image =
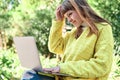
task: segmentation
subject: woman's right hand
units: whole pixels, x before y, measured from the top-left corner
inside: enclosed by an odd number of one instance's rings
[[[64,17],[65,16],[61,14],[61,6],[59,6],[56,10],[56,20],[58,20],[62,21]]]

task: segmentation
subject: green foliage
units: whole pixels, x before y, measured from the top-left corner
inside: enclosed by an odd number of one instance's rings
[[[4,13],[8,11],[9,10],[14,9],[18,6],[19,2],[18,0],[0,0],[0,10],[1,12],[0,13]]]
[[[35,11],[35,17],[29,20],[28,24],[30,25],[27,27],[26,26],[26,30],[28,31],[24,32],[24,35],[29,36],[34,36],[36,38],[36,42],[39,50],[41,52],[39,53],[45,54],[46,52],[46,54],[50,53],[48,49],[47,43],[48,45],[47,41],[48,43],[48,38],[51,25],[51,16],[49,12],[49,10],[45,9],[41,10],[39,10]]]
[[[114,45],[115,52],[114,50],[115,56],[119,55],[120,57],[120,34],[119,36],[120,32],[120,25],[119,27],[120,23],[120,9],[119,4],[120,6],[120,0],[89,0],[89,2],[95,10],[99,12],[102,17],[103,17],[111,23],[113,31],[114,39],[115,41],[114,43],[115,47]],[[114,61],[116,63],[114,63],[117,67],[117,68],[115,67],[113,67],[114,70],[114,68],[116,69],[112,72],[116,75],[113,75],[113,77],[117,77],[120,76],[120,69],[118,68],[119,66],[120,68],[120,59],[118,56],[118,60]]]
[[[100,12],[102,17],[103,17],[111,23],[113,30],[115,41],[115,46],[116,52],[114,53],[120,55],[120,47],[119,49],[120,45],[120,34],[119,36],[120,32],[120,25],[119,27],[120,23],[120,9],[119,4],[120,6],[120,0],[89,0],[89,2],[93,7],[94,9]]]
[[[17,10],[13,12],[13,20],[12,24],[17,24],[17,26],[12,26],[18,30],[16,31],[15,35],[20,36],[33,36],[35,37],[38,48],[38,50],[39,50],[41,54],[47,54],[45,55],[51,54],[53,58],[54,55],[53,54],[49,52],[47,44],[48,44],[48,38],[51,25],[52,21],[51,23],[53,17],[55,16],[54,13],[55,8],[57,7],[61,0],[59,1],[57,1],[57,0],[53,2],[54,1],[45,0],[47,1],[40,1],[36,2],[36,0],[32,1],[34,0],[28,1],[30,0],[25,0],[27,1],[23,1],[22,4],[18,5],[20,6],[15,9]],[[33,2],[35,3],[32,3]],[[41,5],[38,5],[39,4]],[[21,34],[18,34],[19,33]]]
[[[19,67],[19,62],[17,57],[14,51],[14,48],[11,48],[7,50],[1,50],[0,53],[0,80],[8,80],[13,79],[11,80],[16,79],[15,80],[18,78],[15,79],[15,75],[19,75],[18,74],[20,75],[21,74],[19,70],[20,70],[20,67],[18,71],[17,69],[18,65]],[[16,72],[19,71],[19,73]]]
[[[49,31],[51,26],[51,22],[52,18],[56,15],[54,15],[54,11],[59,4],[62,0],[56,1],[58,0],[53,1],[47,0],[43,1],[45,0],[24,0],[21,2],[14,0],[15,1],[11,0],[9,0],[6,2],[2,1],[0,10],[4,12],[5,14],[6,15],[1,15],[0,23],[3,25],[1,25],[2,30],[5,30],[7,38],[7,42],[6,42],[9,47],[11,47],[13,42],[12,41],[12,37],[17,36],[34,36],[36,39],[37,45],[40,52],[40,53],[45,54],[50,54],[48,53],[52,54],[49,51],[47,46],[48,40]],[[14,6],[15,6],[15,7],[9,10],[7,6],[10,6],[8,5]],[[5,9],[4,11],[4,8],[1,7],[3,6],[7,7]],[[17,4],[19,5],[16,5]]]
[[[12,27],[11,20],[12,14],[11,13],[12,11],[10,10],[13,10],[17,7],[19,3],[18,0],[6,0],[8,1],[4,0],[0,0],[0,38],[1,38],[3,43],[5,44],[3,45],[7,45],[7,43],[10,47],[12,45],[11,41],[12,41],[11,37],[12,35],[11,30],[12,32],[13,25]],[[1,46],[3,44],[1,43],[0,43]],[[5,48],[8,46],[4,46]]]
[[[63,0],[22,0],[22,2],[18,2],[21,0],[0,0],[0,32],[5,31],[6,33],[6,37],[2,37],[9,40],[6,42],[9,47],[12,47],[13,41],[12,43],[12,38],[15,36],[34,36],[36,40],[37,45],[40,52],[40,53],[49,55],[48,54],[50,53],[47,46],[48,40],[49,30],[50,30],[52,18],[55,16],[54,13],[54,12],[56,8]],[[118,0],[88,0],[89,2],[95,10],[99,12],[99,14],[110,22],[111,22],[113,29],[114,36],[115,40],[115,54],[119,54],[120,56],[120,30],[119,24],[120,26],[120,9],[119,4],[120,6],[120,1]],[[0,74],[0,80],[10,80],[10,79],[14,80],[14,78],[19,76],[22,74],[22,70],[19,64],[19,61],[15,53],[13,48],[9,48],[11,49],[0,51],[0,69],[1,67]],[[51,61],[50,61],[46,59],[42,62],[45,66],[49,65],[45,63],[53,62],[52,65],[53,65],[56,63],[54,59]],[[118,68],[114,70],[114,74],[120,75],[120,69]],[[118,60],[114,63],[118,66],[120,66],[120,60]],[[11,5],[12,7],[12,8],[10,7]],[[15,80],[17,80],[16,78]]]
[[[1,26],[0,24],[0,30],[9,29],[10,27],[10,22],[6,20],[10,20],[9,19],[11,15],[7,14],[1,14],[0,17],[0,22]],[[6,23],[6,21],[7,21],[7,22]]]
[[[115,40],[114,47],[115,51],[115,55],[119,55],[120,57],[120,41]]]
[[[12,75],[10,71],[6,69],[10,69],[12,66],[11,65],[13,61],[14,60],[8,60],[5,54],[1,56],[0,57],[0,67],[1,69],[0,74],[0,78],[1,80],[8,79],[11,77],[12,77]]]

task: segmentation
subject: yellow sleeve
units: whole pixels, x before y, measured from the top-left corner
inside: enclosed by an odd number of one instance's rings
[[[113,51],[113,39],[112,30],[110,26],[103,26],[101,30],[100,31],[100,36],[99,34],[98,39],[96,43],[95,49],[95,53],[93,57],[94,58],[92,58],[87,61],[83,60],[75,61],[71,61],[59,64],[60,68],[60,73],[66,73],[71,75],[75,77],[91,78],[99,77],[109,74],[111,67],[112,63]]]
[[[65,37],[62,36],[62,29],[64,25],[64,21],[52,21],[52,26],[50,30],[49,40],[48,43],[48,47],[51,53],[52,52],[58,54],[63,54],[64,48],[65,48],[65,44],[67,41],[66,40],[68,39],[69,33],[68,34],[67,32]]]

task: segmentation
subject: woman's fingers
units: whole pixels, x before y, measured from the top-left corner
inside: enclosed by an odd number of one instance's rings
[[[56,68],[55,66],[52,72],[55,73],[59,73],[60,69],[60,67],[58,65]]]
[[[50,72],[52,72],[52,68],[44,68],[43,71]]]
[[[63,20],[63,15],[61,13],[61,6],[59,6],[56,10],[56,19],[59,20]]]
[[[58,67],[48,68],[44,68],[43,71],[50,72],[54,72],[58,73],[60,71],[60,67],[56,66]]]

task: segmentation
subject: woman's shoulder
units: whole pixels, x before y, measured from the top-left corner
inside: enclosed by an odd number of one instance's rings
[[[111,25],[110,24],[105,22],[100,22],[102,23],[95,23],[95,24],[99,31],[103,29],[111,28]]]

